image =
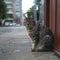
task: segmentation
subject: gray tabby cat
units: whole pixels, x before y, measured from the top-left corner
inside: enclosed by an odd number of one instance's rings
[[[26,17],[26,27],[30,37],[31,37],[32,41],[32,51],[49,51],[53,49],[53,39],[54,41],[53,35],[49,28],[48,28],[44,26],[42,26],[38,23],[37,23],[32,19],[27,19]]]

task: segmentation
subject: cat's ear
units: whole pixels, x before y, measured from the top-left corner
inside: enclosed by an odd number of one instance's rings
[[[26,20],[29,20],[27,19],[29,18],[25,17]]]
[[[28,20],[28,16],[27,18],[24,14],[25,20]]]
[[[27,19],[27,18],[24,14],[25,19]]]
[[[28,17],[24,15],[25,21],[26,22],[28,22]]]

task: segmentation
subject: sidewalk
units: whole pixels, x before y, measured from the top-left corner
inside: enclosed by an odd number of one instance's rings
[[[1,44],[4,44],[4,45],[2,45],[3,46],[2,52],[1,52],[1,49],[0,49],[0,60],[60,60],[60,59],[55,55],[54,52],[31,52],[31,44],[32,44],[31,41],[30,37],[28,35],[26,30],[25,27],[23,27],[24,29],[22,31],[15,31],[7,34],[8,34],[0,35],[0,40],[2,40],[2,41],[0,41],[0,46],[1,46]],[[0,48],[2,48],[0,47]],[[21,28],[22,29],[22,28]]]

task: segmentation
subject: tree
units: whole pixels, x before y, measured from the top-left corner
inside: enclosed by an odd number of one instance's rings
[[[36,10],[37,18],[38,21],[40,18],[40,4],[41,6],[40,1],[42,0],[37,0],[36,5],[38,6],[38,10]],[[34,11],[32,6],[26,13],[28,17],[29,17],[33,16],[33,18],[35,17],[32,15],[34,15]]]
[[[28,18],[34,17],[33,16],[34,13],[33,8],[30,8],[26,13]]]
[[[37,0],[36,5],[38,6],[37,15],[37,20],[41,19],[40,18],[40,7],[41,3],[40,5],[41,0]]]
[[[6,17],[7,11],[7,6],[5,2],[3,1],[5,0],[0,0],[0,19],[4,19]]]

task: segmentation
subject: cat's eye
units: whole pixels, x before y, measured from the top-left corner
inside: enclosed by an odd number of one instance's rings
[[[27,21],[27,26],[29,24]]]
[[[26,24],[29,25],[29,23]]]
[[[27,25],[29,25],[28,23]]]

